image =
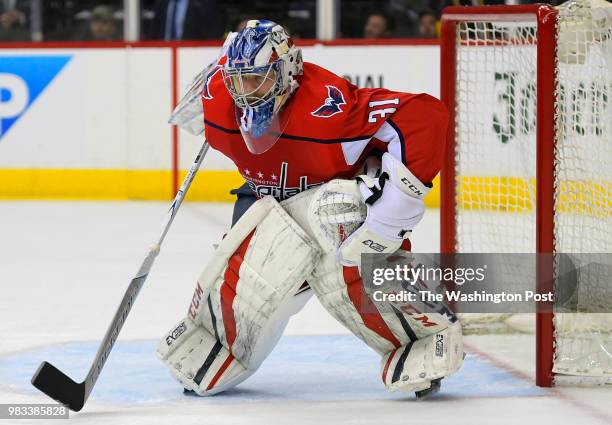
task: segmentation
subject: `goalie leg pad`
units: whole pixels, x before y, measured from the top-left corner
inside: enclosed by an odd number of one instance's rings
[[[404,308],[398,305],[375,303],[371,300],[365,290],[358,267],[343,266],[337,263],[336,250],[349,234],[360,226],[365,217],[365,208],[361,199],[358,187],[354,181],[334,180],[318,188],[298,195],[283,203],[288,212],[318,241],[324,252],[308,282],[327,311],[352,332],[382,356],[383,382],[391,391],[400,388],[407,391],[421,391],[430,388],[432,381],[451,374],[461,366],[463,358],[462,338],[460,326],[454,317],[447,312],[422,314],[411,308]],[[401,249],[409,249],[409,241],[405,239]],[[309,208],[303,208],[304,200],[308,201]]]
[[[463,346],[460,322],[455,322],[446,328],[429,336],[414,341],[395,349],[383,356],[381,361],[382,381],[390,391],[400,390],[414,392],[425,390],[429,388],[434,380],[448,376],[455,372],[461,367],[463,360]]]
[[[317,246],[306,233],[283,209],[272,197],[266,197],[256,202],[239,220],[218,247],[213,257],[199,279],[185,323],[186,330],[177,332],[181,336],[168,345],[168,334],[159,344],[157,354],[170,368],[172,374],[188,388],[201,395],[211,394],[208,385],[215,376],[215,367],[220,362],[225,365],[225,371],[217,380],[224,389],[237,384],[254,372],[269,353],[280,337],[289,317],[303,306],[311,294],[305,293],[295,296],[306,279],[311,273],[319,253]],[[203,365],[218,342],[221,346],[210,369],[200,383],[195,382],[195,368]],[[216,385],[214,391],[221,392]],[[186,368],[190,372],[180,372]],[[196,331],[198,336],[191,336]]]
[[[412,342],[443,330],[449,326],[455,319],[439,313],[421,313],[413,311],[407,312],[398,307],[389,303],[374,302],[366,292],[364,285],[357,267],[346,267],[338,264],[333,253],[327,253],[318,264],[312,278],[309,279],[309,284],[326,310],[353,333],[381,355],[385,355],[391,351]]]
[[[164,351],[158,348],[157,353],[170,369],[172,374],[186,389],[191,390],[201,395],[212,395],[235,386],[253,374],[255,370],[246,369],[220,342],[203,327],[195,324],[187,317],[177,325],[165,338],[165,342],[172,341],[173,348]],[[176,337],[177,332],[183,332],[180,336]]]
[[[317,268],[315,278],[308,281],[324,307],[353,333],[381,355],[382,381],[389,390],[420,391],[430,388],[432,381],[452,374],[461,367],[463,360],[463,347],[461,327],[458,321],[443,314],[433,313],[407,313],[390,304],[373,303],[365,291],[357,267],[342,267],[340,271],[333,255],[326,255]]]
[[[341,266],[338,262],[336,256],[337,249],[349,235],[361,226],[366,217],[366,208],[357,184],[354,180],[338,180],[329,182],[317,188],[306,191],[282,203],[290,215],[303,226],[319,244],[324,253],[320,259],[312,276],[308,281],[321,303],[334,317],[368,345],[382,355],[410,341],[410,337],[397,317],[396,312],[390,309],[380,312],[375,304],[370,300],[365,292],[358,267]]]
[[[447,316],[436,313],[406,313],[390,304],[373,303],[366,294],[356,268],[344,267],[342,279],[332,273],[320,280],[310,281],[312,287],[323,304],[330,313],[369,346],[382,355],[381,366],[384,385],[390,390],[418,391],[428,389],[433,380],[450,375],[460,368],[463,360],[463,347],[461,329],[458,321],[452,323]],[[344,284],[344,288],[339,287]]]
[[[370,347],[382,355],[410,341],[393,312],[380,311],[366,293],[357,267],[346,267],[338,264],[334,252],[328,252],[317,266],[313,278],[309,279],[309,284],[326,310],[355,335],[361,339]]]

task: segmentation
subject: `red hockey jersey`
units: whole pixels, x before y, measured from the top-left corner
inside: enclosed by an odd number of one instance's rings
[[[210,145],[231,159],[258,197],[272,195],[279,200],[288,198],[302,191],[335,178],[352,178],[359,170],[365,158],[374,150],[387,151],[407,165],[411,172],[424,183],[430,183],[441,167],[448,118],[444,105],[438,100],[426,94],[408,94],[380,88],[359,88],[344,79],[314,64],[305,63],[300,85],[281,112],[289,114],[290,118],[279,140],[267,151],[258,155],[251,154],[242,139],[235,117],[233,101],[224,84],[220,71],[210,78],[205,88],[207,95],[203,99],[206,138]]]

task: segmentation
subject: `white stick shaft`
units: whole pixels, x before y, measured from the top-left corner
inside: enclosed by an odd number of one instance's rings
[[[109,355],[131,309],[134,302],[147,277],[156,257],[158,255],[160,247],[189,188],[209,148],[208,144],[205,140],[196,158],[175,197],[163,221],[162,230],[160,236],[155,245],[151,247],[138,272],[129,285],[99,348],[93,363],[85,380],[85,399],[86,401]]]

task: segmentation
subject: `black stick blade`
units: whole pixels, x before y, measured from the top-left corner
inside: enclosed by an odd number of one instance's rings
[[[53,399],[66,406],[73,411],[80,411],[84,405],[85,399],[85,384],[75,382],[70,378],[50,363],[43,361],[32,378],[31,383],[41,391]]]

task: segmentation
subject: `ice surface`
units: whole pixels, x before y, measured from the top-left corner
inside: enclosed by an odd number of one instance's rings
[[[612,424],[612,389],[538,389],[533,382],[534,339],[532,335],[472,336],[466,338],[468,357],[460,373],[444,382],[442,392],[430,401],[416,402],[411,394],[387,394],[379,380],[379,357],[347,332],[328,315],[314,298],[292,321],[276,350],[253,377],[228,394],[205,399],[183,396],[179,385],[173,381],[152,352],[156,340],[186,313],[195,281],[215,244],[225,232],[231,216],[230,204],[187,203],[183,206],[91,398],[81,413],[73,414],[70,423],[189,424],[428,424],[530,424],[539,421],[556,424]],[[139,202],[0,202],[0,403],[39,402],[49,401],[29,385],[29,380],[42,358],[52,362],[78,380],[83,377],[125,289],[158,232],[167,203]],[[413,235],[414,249],[423,252],[438,251],[438,211],[429,211]]]

